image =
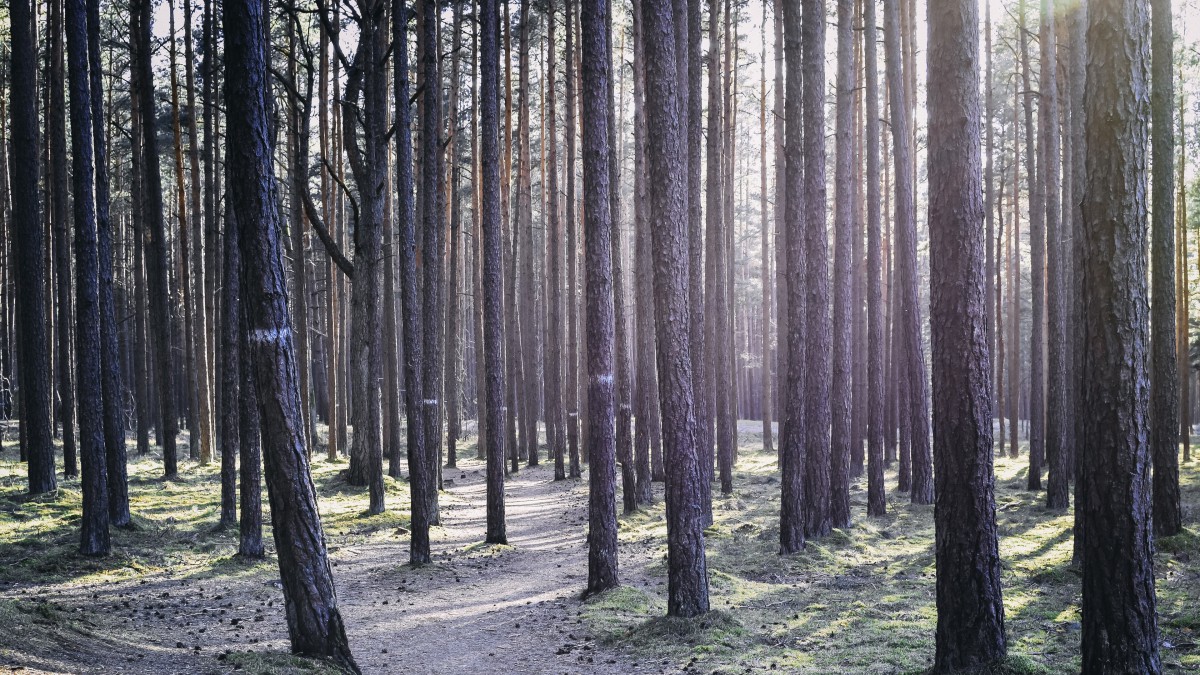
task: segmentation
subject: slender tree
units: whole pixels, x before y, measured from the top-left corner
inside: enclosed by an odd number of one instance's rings
[[[1155,535],[1162,537],[1177,534],[1182,528],[1178,468],[1178,446],[1176,430],[1180,428],[1180,389],[1174,329],[1178,318],[1175,294],[1174,187],[1175,133],[1173,117],[1174,101],[1173,34],[1171,2],[1155,0],[1151,4],[1151,62],[1152,168],[1151,276],[1150,434],[1153,471],[1153,521]]]
[[[882,199],[880,187],[880,144],[878,90],[876,3],[872,0],[864,0],[865,121],[867,229],[867,263],[868,285],[867,301],[868,417],[867,453],[868,489],[868,515],[881,516],[886,512],[884,473],[884,438],[888,430],[885,426],[884,399],[884,341],[885,329],[882,282],[883,268],[881,250],[880,204]]]
[[[480,78],[482,198],[481,228],[483,233],[484,317],[484,355],[487,375],[486,414],[490,431],[487,437],[487,509],[486,542],[499,544],[506,543],[504,489],[504,436],[501,432],[503,421],[504,386],[502,285],[503,263],[500,202],[499,115],[499,15],[498,0],[481,0]]]
[[[154,376],[158,390],[158,429],[162,440],[164,471],[166,479],[174,479],[178,473],[176,446],[177,429],[175,387],[175,371],[170,349],[172,331],[170,317],[166,231],[164,220],[163,195],[157,134],[151,48],[152,14],[151,0],[137,0],[130,12],[138,19],[132,42],[136,47],[134,66],[137,72],[139,116],[142,146],[142,204],[144,221],[145,261],[149,303],[151,345],[155,361]]]
[[[857,191],[854,168],[853,135],[853,96],[857,86],[853,50],[853,0],[837,0],[837,78],[835,148],[835,241],[833,310],[831,424],[830,479],[830,518],[832,527],[845,528],[850,525],[850,486],[852,427],[853,329],[851,311],[859,311],[851,306],[853,295],[852,291],[853,205]]]

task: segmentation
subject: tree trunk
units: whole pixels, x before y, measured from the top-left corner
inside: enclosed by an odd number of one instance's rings
[[[806,521],[806,483],[805,476],[806,452],[804,383],[806,370],[805,351],[805,269],[803,216],[804,196],[802,156],[802,61],[801,8],[786,0],[783,5],[786,70],[785,114],[786,118],[786,176],[784,188],[786,241],[787,299],[786,303],[788,326],[786,341],[788,370],[786,387],[780,387],[787,393],[781,433],[781,474],[780,550],[782,554],[796,553],[805,547]]]
[[[1086,128],[1086,185],[1083,197],[1085,248],[1083,279],[1087,347],[1084,359],[1082,416],[1089,421],[1079,442],[1088,452],[1078,489],[1082,496],[1085,533],[1104,533],[1082,541],[1082,671],[1160,673],[1155,608],[1151,498],[1151,454],[1148,441],[1147,296],[1146,148],[1148,140],[1150,19],[1147,4],[1125,0],[1098,0],[1088,5]]]
[[[499,112],[499,17],[498,0],[481,0],[480,76],[481,140],[481,229],[483,237],[484,347],[483,352],[486,363],[486,412],[488,433],[487,438],[487,517],[485,542],[495,544],[506,544],[504,488],[504,465],[505,459],[503,425],[504,384],[502,283],[503,270],[502,235],[500,201]]]
[[[82,524],[80,553],[89,556],[105,555],[110,551],[107,470],[104,425],[104,403],[101,376],[101,339],[97,235],[94,205],[92,122],[91,97],[101,93],[90,91],[87,21],[84,0],[67,0],[65,7],[65,32],[67,37],[72,157],[73,218],[75,232],[76,294],[76,353],[79,435],[82,470]]]
[[[269,135],[269,94],[266,4],[250,2],[224,5],[228,90],[230,198],[237,222],[242,225],[238,240],[245,256],[242,274],[248,344],[259,399],[273,530],[285,597],[292,652],[328,658],[357,673],[338,608],[301,426],[303,422],[291,322],[287,306],[280,219],[275,206]]]
[[[658,188],[651,193],[649,209],[654,260],[654,281],[660,391],[667,481],[666,494],[668,526],[668,616],[692,617],[709,611],[706,561],[704,552],[703,475],[698,464],[695,409],[692,392],[693,378],[688,313],[687,215],[684,210],[685,172],[681,171],[685,155],[686,130],[682,122],[684,103],[679,91],[674,41],[676,26],[667,0],[642,0],[642,10],[645,35],[646,89],[656,94],[647,98],[646,128],[658,130],[647,138],[648,176]]]
[[[1048,327],[1047,368],[1046,452],[1049,469],[1047,481],[1047,507],[1064,510],[1068,505],[1069,471],[1066,461],[1067,433],[1070,423],[1067,402],[1067,366],[1065,305],[1063,296],[1065,275],[1063,250],[1065,239],[1061,219],[1060,190],[1061,147],[1057,76],[1057,35],[1054,12],[1049,0],[1043,0],[1041,12],[1041,102],[1042,152],[1046,195],[1044,216],[1047,253],[1047,277],[1046,292]]]
[[[888,79],[891,100],[895,171],[897,278],[899,306],[896,321],[902,344],[901,353],[897,355],[898,372],[903,374],[903,385],[907,388],[906,406],[910,414],[904,416],[901,426],[903,431],[907,422],[911,442],[912,480],[911,501],[916,504],[930,504],[934,498],[929,440],[929,418],[917,276],[915,205],[913,201],[913,168],[910,145],[912,138],[904,112],[906,94],[900,70],[899,0],[884,0]]]
[[[176,445],[177,425],[175,394],[175,372],[170,351],[172,328],[170,317],[170,295],[168,284],[167,248],[157,134],[151,48],[152,10],[150,0],[138,0],[131,12],[137,16],[138,27],[133,42],[137,46],[135,67],[138,75],[143,174],[145,260],[150,319],[149,334],[153,335],[153,351],[156,364],[155,377],[158,387],[159,429],[162,440],[165,479],[174,479],[177,474],[177,460]]]
[[[1026,141],[1026,174],[1028,190],[1030,255],[1031,315],[1029,376],[1029,466],[1027,486],[1031,491],[1041,489],[1041,474],[1045,451],[1045,376],[1043,364],[1044,355],[1045,289],[1045,226],[1044,159],[1040,162],[1036,156],[1037,141],[1033,119],[1033,102],[1036,95],[1031,86],[1028,43],[1028,23],[1026,19],[1026,0],[1018,0],[1018,29],[1020,36],[1021,64],[1021,80],[1024,92],[1024,106]]]
[[[852,206],[857,193],[853,160],[853,96],[857,85],[853,54],[853,0],[837,0],[837,77],[835,151],[835,240],[832,353],[832,368],[830,476],[831,480],[829,514],[831,527],[847,528],[851,521],[850,502],[851,442],[858,442],[852,438],[853,330],[851,311],[860,311],[853,305],[852,253],[853,235]]]
[[[883,267],[881,245],[880,205],[882,200],[880,185],[880,143],[878,89],[876,3],[872,0],[864,0],[865,97],[866,193],[867,219],[867,308],[868,432],[867,436],[868,516],[883,516],[886,512],[884,465],[885,434],[889,433],[884,410],[885,392],[885,343],[886,326],[882,285]]]
[[[831,528],[830,506],[830,331],[828,256],[828,234],[826,224],[825,76],[825,0],[802,0],[802,76],[804,84],[803,106],[804,197],[806,293],[806,340],[805,423],[806,537],[815,538],[828,534]]]
[[[1152,175],[1151,271],[1151,332],[1150,399],[1151,403],[1150,436],[1153,471],[1153,522],[1155,536],[1166,537],[1179,533],[1182,529],[1178,469],[1178,444],[1176,430],[1180,428],[1180,383],[1176,358],[1176,325],[1174,213],[1174,88],[1172,11],[1169,2],[1155,0],[1151,3],[1152,25],[1151,47],[1152,87]]]
[[[954,672],[1003,661],[1006,651],[1000,560],[995,519],[990,365],[986,319],[989,298],[986,294],[984,248],[990,245],[985,236],[981,184],[978,13],[977,0],[934,3],[928,7],[928,81],[940,83],[928,95],[929,129],[931,348],[933,356],[933,423],[937,502],[935,511],[937,618],[935,672]]]

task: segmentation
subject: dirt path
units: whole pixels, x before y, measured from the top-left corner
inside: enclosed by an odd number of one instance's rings
[[[506,521],[510,548],[480,546],[485,522],[485,489],[482,462],[464,461],[458,471],[446,470],[445,479],[454,483],[440,496],[443,527],[434,533],[434,565],[419,569],[396,565],[407,559],[407,543],[361,551],[343,550],[336,552],[339,595],[356,658],[365,671],[373,672],[468,673],[518,672],[523,673],[638,673],[639,666],[593,642],[579,619],[579,595],[586,582],[586,484],[575,481],[554,482],[552,464],[523,470],[506,483]]]
[[[482,546],[485,514],[484,463],[465,459],[457,470],[445,470],[446,490],[439,496],[443,526],[432,531],[434,564],[416,569],[408,567],[408,537],[390,537],[383,543],[348,544],[331,536],[331,552],[340,605],[353,652],[364,673],[624,673],[661,672],[662,665],[637,664],[629,657],[597,643],[583,626],[579,596],[586,582],[586,482],[553,480],[553,466],[524,468],[506,484],[507,547]],[[287,654],[287,631],[275,562],[249,567],[234,564],[214,576],[180,567],[119,582],[75,580],[65,584],[0,588],[0,599],[36,602],[40,615],[30,617],[21,633],[0,642],[0,673],[8,666],[52,672],[232,673],[240,652]]]

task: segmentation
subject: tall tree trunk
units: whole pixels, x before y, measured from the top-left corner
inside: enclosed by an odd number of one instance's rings
[[[853,330],[851,311],[859,311],[853,306],[852,238],[854,229],[852,207],[857,192],[853,162],[853,96],[857,85],[853,54],[853,0],[837,0],[837,80],[835,148],[835,243],[832,352],[832,369],[830,477],[830,523],[832,527],[845,528],[851,523],[850,502],[851,449],[852,438]]]
[[[563,263],[562,226],[559,216],[559,194],[557,148],[556,52],[554,7],[550,2],[547,6],[547,59],[546,76],[549,80],[546,107],[543,114],[548,132],[546,173],[549,185],[548,192],[546,254],[548,286],[545,355],[546,388],[544,400],[548,454],[554,460],[554,480],[562,480],[566,478],[562,385],[562,309]]]
[[[719,402],[730,383],[724,381],[724,374],[728,369],[727,356],[721,338],[727,310],[724,304],[722,261],[724,252],[723,163],[723,137],[721,83],[719,29],[721,0],[709,0],[708,99],[708,114],[706,133],[706,184],[705,188],[706,252],[704,259],[705,285],[704,290],[706,331],[702,341],[696,341],[692,349],[705,351],[705,358],[699,363],[693,357],[693,370],[696,379],[702,383],[696,397],[698,430],[697,436],[702,452],[702,490],[711,483],[713,439],[718,443],[718,456],[724,475],[726,458],[733,451],[726,443],[729,422]],[[711,524],[711,513],[705,511],[706,524]],[[713,436],[713,422],[719,427]],[[699,262],[698,256],[688,262]],[[691,289],[694,295],[697,287],[693,285]],[[720,387],[715,386],[718,381],[724,384]],[[702,386],[711,382],[713,387]]]
[[[429,524],[438,524],[438,477],[440,468],[441,424],[439,395],[442,389],[443,334],[437,318],[442,316],[444,305],[442,282],[442,260],[444,241],[444,192],[442,184],[445,175],[441,147],[441,115],[439,54],[437,36],[438,11],[435,0],[423,0],[420,38],[423,43],[421,70],[424,89],[421,98],[421,163],[423,171],[421,190],[423,284],[422,313],[423,320],[422,373],[424,441],[424,458],[429,486],[426,492]]]
[[[99,288],[99,267],[94,197],[91,95],[101,95],[90,90],[86,9],[84,0],[68,0],[65,5],[65,31],[67,39],[72,161],[73,217],[75,233],[76,293],[76,355],[79,435],[82,470],[82,509],[80,554],[91,556],[106,555],[110,549],[108,492],[104,426],[103,391],[101,380],[101,338]]]
[[[590,459],[589,486],[589,544],[587,596],[618,586],[617,535],[615,492],[614,380],[614,330],[611,196],[609,190],[609,84],[611,65],[608,45],[607,0],[583,0],[581,7],[581,81],[584,221],[587,231],[585,238],[588,404],[590,408],[586,430]]]
[[[762,305],[761,310],[761,399],[763,452],[774,453],[773,427],[772,374],[773,359],[770,332],[772,299],[772,291],[769,236],[770,226],[768,212],[767,125],[767,99],[766,72],[765,67],[760,71],[760,216]],[[767,1],[764,0],[763,12],[761,64],[766,65],[766,23]]]
[[[133,42],[137,45],[135,67],[138,73],[143,175],[145,261],[150,322],[148,333],[152,335],[156,382],[158,386],[159,428],[162,441],[165,478],[172,479],[177,475],[176,436],[177,426],[175,391],[175,375],[170,350],[172,330],[170,317],[166,234],[156,124],[155,101],[151,53],[152,16],[150,0],[138,0],[132,11],[137,16],[138,26]]]
[[[828,262],[828,236],[826,224],[825,75],[825,0],[802,0],[802,75],[804,86],[802,105],[803,118],[805,257],[807,303],[806,308],[805,453],[806,537],[822,537],[830,531],[830,425],[829,378],[831,369]]]
[[[265,2],[230,3],[224,6],[228,90],[230,199],[240,230],[239,242],[245,256],[242,274],[249,352],[259,399],[274,536],[285,597],[292,652],[330,658],[349,670],[357,672],[338,608],[305,447],[296,360],[283,268],[282,229],[273,196],[272,150],[268,134],[269,114],[268,57]]]
[[[1049,469],[1047,483],[1047,507],[1064,510],[1068,505],[1069,478],[1070,472],[1066,463],[1067,431],[1071,422],[1067,402],[1067,353],[1064,291],[1065,259],[1063,251],[1066,241],[1061,217],[1060,192],[1061,147],[1057,75],[1057,33],[1054,10],[1049,0],[1043,0],[1041,12],[1041,97],[1042,155],[1044,162],[1045,212],[1047,278],[1046,291],[1048,327],[1047,368],[1046,452]]]
[[[101,368],[105,447],[109,517],[112,525],[123,527],[130,525],[124,421],[124,395],[113,289],[113,229],[109,213],[109,177],[107,140],[102,92],[102,66],[100,52],[99,0],[87,0],[86,7],[88,61],[93,144],[94,150],[98,272],[98,292],[101,350]]]
[[[51,330],[57,346],[54,362],[59,401],[57,415],[61,422],[65,477],[79,476],[79,468],[76,419],[76,400],[73,319],[75,315],[72,302],[71,245],[72,224],[68,217],[68,186],[65,84],[64,50],[65,36],[62,0],[50,0],[49,5],[49,22],[48,31],[51,43],[47,57],[47,77],[46,142],[49,149],[49,174],[46,184],[46,190],[53,241],[54,287],[57,331]]]
[[[692,617],[709,611],[704,539],[703,486],[696,441],[696,421],[692,389],[693,378],[688,313],[687,215],[684,210],[685,174],[680,170],[684,161],[686,134],[682,122],[684,103],[679,91],[674,39],[677,28],[667,0],[642,0],[642,10],[645,35],[646,89],[656,93],[648,98],[646,109],[647,128],[659,131],[647,137],[648,176],[658,188],[651,193],[650,206],[651,231],[654,256],[654,285],[664,451],[667,476],[666,494],[668,526],[668,616]]]
[[[880,148],[876,3],[872,0],[864,0],[865,97],[866,193],[867,219],[867,272],[868,276],[867,309],[868,409],[868,516],[883,516],[886,512],[884,465],[885,435],[892,432],[886,425],[886,416],[884,410],[886,321],[882,285],[883,267],[881,245],[880,205],[882,200],[880,185]]]
[[[499,159],[499,15],[498,0],[481,0],[480,74],[481,142],[481,220],[484,285],[484,339],[483,352],[486,363],[486,412],[488,433],[487,438],[487,513],[485,542],[495,544],[506,543],[504,488],[504,464],[505,460],[503,426],[504,383],[502,282],[503,268]]]
[[[937,499],[935,511],[937,618],[935,672],[954,672],[1003,661],[1007,649],[994,497],[991,382],[986,319],[988,300],[983,249],[991,244],[985,237],[981,183],[978,0],[945,0],[928,5],[928,81],[939,83],[928,95],[929,122],[931,350],[933,357],[933,425]]]
[[[565,44],[565,88],[566,184],[567,308],[568,338],[566,364],[567,372],[567,391],[565,399],[570,478],[581,477],[579,438],[579,391],[578,374],[579,370],[578,337],[579,324],[578,309],[578,246],[576,232],[576,203],[577,199],[575,183],[576,151],[576,106],[574,37],[576,30],[573,14],[575,0],[565,0],[566,35]]]
[[[1155,0],[1151,3],[1152,23],[1151,47],[1152,87],[1152,176],[1151,270],[1151,299],[1150,432],[1153,484],[1153,522],[1155,536],[1164,537],[1176,534],[1182,530],[1178,469],[1178,444],[1176,431],[1180,426],[1180,383],[1176,358],[1175,329],[1177,318],[1174,256],[1174,145],[1174,37],[1170,2]]]
[[[1030,253],[1031,317],[1029,375],[1029,466],[1027,486],[1031,491],[1041,489],[1041,474],[1045,451],[1045,376],[1043,362],[1044,358],[1045,286],[1045,224],[1044,161],[1038,161],[1036,148],[1038,143],[1033,120],[1033,102],[1036,95],[1031,86],[1028,39],[1028,23],[1026,19],[1027,0],[1018,0],[1018,29],[1020,36],[1021,64],[1021,79],[1024,95],[1026,175],[1028,191]]]
[[[929,418],[917,276],[915,205],[913,201],[913,169],[910,144],[912,140],[904,110],[906,94],[900,71],[899,0],[884,0],[888,79],[890,84],[895,168],[897,276],[899,311],[896,317],[903,347],[897,362],[907,388],[907,406],[910,413],[902,421],[902,432],[908,423],[911,442],[912,474],[912,502],[918,504],[932,504],[934,496],[929,440]]]
[[[1084,358],[1082,416],[1089,421],[1079,442],[1088,452],[1078,489],[1082,496],[1085,533],[1104,533],[1100,536],[1085,536],[1082,543],[1082,671],[1160,673],[1155,607],[1151,502],[1151,453],[1148,440],[1147,305],[1146,151],[1150,110],[1150,20],[1147,4],[1125,0],[1096,0],[1087,7],[1086,186],[1083,196],[1086,250],[1083,279],[1087,347]]]
[[[462,339],[459,321],[459,277],[462,230],[462,208],[460,194],[459,152],[458,93],[460,86],[460,67],[462,46],[461,3],[455,3],[453,13],[453,34],[448,108],[449,130],[448,161],[450,210],[449,251],[449,269],[447,274],[445,340],[445,406],[447,423],[446,456],[446,467],[455,467],[457,462],[457,445],[460,433],[460,409],[461,385],[459,380]]]

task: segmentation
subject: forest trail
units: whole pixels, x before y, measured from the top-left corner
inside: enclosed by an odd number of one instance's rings
[[[352,648],[363,672],[454,673],[637,673],[640,667],[592,640],[579,617],[581,592],[586,583],[587,490],[585,481],[553,481],[553,462],[522,470],[506,479],[507,548],[481,545],[486,517],[484,463],[473,459],[459,461],[460,468],[443,470],[447,488],[440,496],[442,527],[433,529],[434,564],[418,569],[396,564],[408,558],[407,539],[393,546],[345,547],[333,553],[339,598]]]

